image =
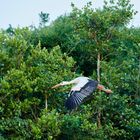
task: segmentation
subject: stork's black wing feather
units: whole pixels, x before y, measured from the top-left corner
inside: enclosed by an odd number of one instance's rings
[[[98,83],[97,81],[89,80],[89,81],[85,86],[81,88],[80,93],[86,96],[86,97],[90,95],[96,90]]]
[[[80,96],[82,95],[78,94],[80,93],[76,91],[75,92],[74,91],[68,99],[67,99],[65,104],[66,108],[70,110],[74,109],[78,106],[80,105],[84,98]]]
[[[71,91],[70,94],[69,98],[67,99],[65,105],[67,109],[72,110],[70,109],[75,109],[77,107],[82,103],[83,99],[87,97],[93,93],[93,90],[94,92],[98,84],[98,82],[97,81],[89,80],[89,82],[83,87],[82,87],[80,91]]]

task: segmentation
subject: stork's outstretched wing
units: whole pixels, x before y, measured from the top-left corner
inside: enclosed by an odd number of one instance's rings
[[[98,82],[96,81],[91,80],[83,87],[82,87],[80,91],[72,91],[71,90],[70,95],[66,101],[65,105],[67,109],[71,110],[76,108],[77,107],[83,102],[84,98],[85,98],[92,94],[93,92],[93,90],[94,92],[98,84]]]

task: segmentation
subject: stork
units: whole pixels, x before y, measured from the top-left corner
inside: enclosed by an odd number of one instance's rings
[[[85,98],[89,96],[97,89],[98,89],[105,92],[109,94],[113,92],[109,89],[106,89],[103,85],[99,84],[98,81],[91,79],[87,77],[78,77],[70,81],[64,81],[52,87],[52,89],[57,88],[60,86],[68,85],[73,84],[75,85],[71,88],[71,89],[69,93],[69,96],[67,100],[66,101],[65,105],[68,110],[71,110],[76,108],[82,103]]]

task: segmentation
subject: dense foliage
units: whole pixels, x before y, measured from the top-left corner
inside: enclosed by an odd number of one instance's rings
[[[127,140],[131,139],[138,140],[140,137],[140,36],[140,29],[132,27],[128,29],[127,25],[133,17],[135,13],[132,6],[128,0],[111,0],[110,2],[105,1],[103,9],[93,9],[90,2],[82,9],[78,9],[72,3],[73,11],[68,15],[60,16],[52,23],[48,27],[46,23],[49,19],[49,14],[40,13],[41,22],[39,27],[13,28],[11,26],[6,30],[1,29],[0,34],[0,99],[1,103],[0,108],[0,139],[19,139],[17,140],[32,139],[81,140]],[[64,80],[70,80],[82,74],[88,76],[94,79],[99,79],[102,84],[114,91],[111,95],[107,95],[100,91],[96,91],[87,102],[83,103],[77,110],[70,112],[65,109],[64,105],[70,86],[57,89],[51,89],[52,86]]]

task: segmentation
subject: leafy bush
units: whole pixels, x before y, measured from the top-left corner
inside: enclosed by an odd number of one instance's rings
[[[1,60],[0,58],[1,64],[1,82],[0,86],[1,86],[0,90],[1,98],[1,126],[2,136],[6,137],[10,137],[19,139],[23,137],[27,138],[31,137],[32,133],[35,133],[34,138],[39,138],[46,137],[50,138],[58,134],[53,132],[51,128],[52,126],[56,127],[58,125],[56,120],[56,126],[54,126],[55,115],[52,111],[52,116],[49,116],[51,112],[47,114],[48,115],[44,121],[45,115],[40,116],[40,114],[45,107],[45,98],[47,95],[48,99],[48,108],[52,109],[56,107],[58,102],[63,102],[64,98],[62,99],[59,95],[55,95],[56,90],[51,90],[51,86],[52,86],[59,82],[63,80],[68,80],[74,76],[74,73],[70,71],[73,68],[74,62],[72,58],[66,55],[61,53],[59,46],[54,47],[49,53],[47,49],[41,49],[40,44],[33,46],[27,43],[21,35],[19,34],[13,36],[9,36],[6,34],[2,35],[1,33],[1,38],[3,38],[1,41]],[[49,100],[53,100],[51,98],[57,97],[54,102]],[[44,130],[46,125],[48,125],[48,129]],[[43,134],[47,131],[48,134],[45,135]],[[52,118],[52,125],[50,122]],[[35,134],[40,132],[42,134]],[[41,126],[44,125],[44,128]]]

